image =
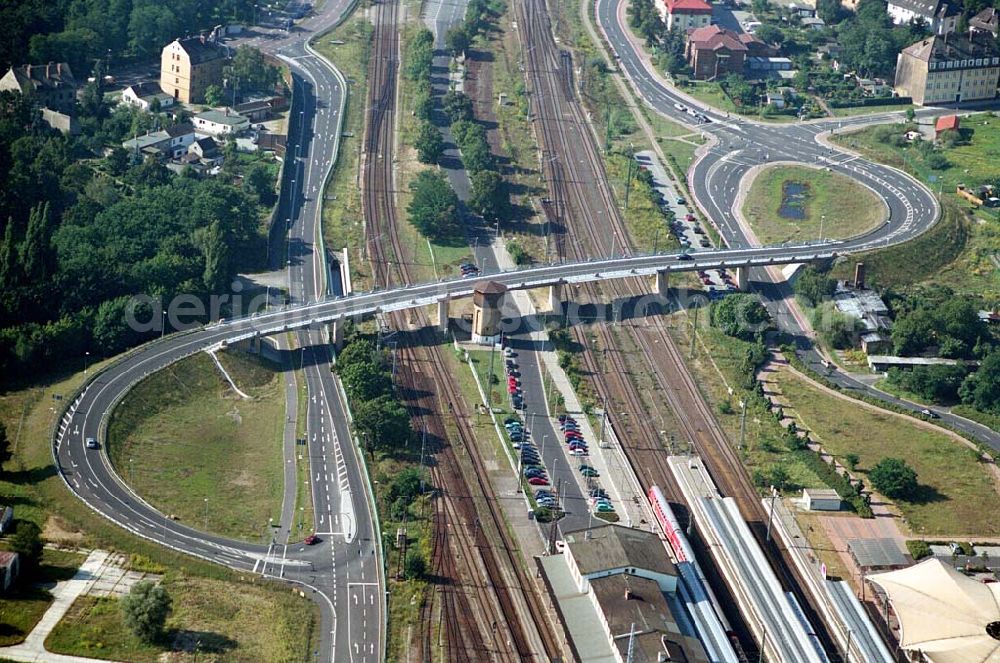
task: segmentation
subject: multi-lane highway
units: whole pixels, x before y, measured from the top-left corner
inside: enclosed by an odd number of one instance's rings
[[[730,248],[753,246],[737,218],[738,194],[752,168],[776,161],[797,162],[825,168],[850,177],[874,191],[887,204],[886,226],[843,245],[840,252],[874,249],[906,241],[927,230],[940,216],[940,205],[931,190],[901,170],[872,162],[833,147],[821,140],[827,135],[852,127],[900,120],[901,112],[785,124],[767,123],[737,117],[708,107],[673,87],[654,70],[629,31],[623,0],[595,0],[597,21],[621,69],[637,93],[653,110],[704,135],[709,143],[687,173],[688,185],[696,202]],[[786,283],[774,282],[766,270],[758,270],[750,277],[758,282],[762,296],[781,327],[798,338],[802,358],[842,388],[862,392],[916,413],[923,407],[875,390],[836,369],[828,369],[808,338],[801,321],[789,305],[790,291]],[[943,411],[940,418],[946,423],[1000,451],[1000,432]],[[918,116],[930,116],[954,110],[931,108],[917,110]],[[814,243],[837,247],[838,243],[816,236]],[[709,119],[699,120],[682,108],[692,108]],[[832,230],[837,221],[831,219],[828,228]]]

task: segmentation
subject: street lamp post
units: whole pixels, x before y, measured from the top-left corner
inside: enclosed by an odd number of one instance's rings
[[[89,351],[85,351],[85,376],[86,378],[89,368],[89,359],[90,353]]]
[[[204,527],[205,531],[208,531],[209,506],[209,500],[206,496],[204,499],[205,511],[204,518],[205,522]]]

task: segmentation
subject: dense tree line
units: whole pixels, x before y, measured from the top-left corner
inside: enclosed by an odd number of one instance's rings
[[[250,19],[253,11],[254,0],[216,0],[210,3],[199,0],[24,0],[0,3],[0,22],[4,27],[5,36],[0,41],[0,66],[4,71],[10,66],[32,62],[67,61],[78,76],[90,71],[95,59],[105,59],[110,54],[113,61],[157,55],[163,46],[178,37],[207,30],[219,24]]]
[[[710,308],[710,316],[711,324],[727,335],[749,341],[753,340],[762,335],[770,326],[770,316],[757,295],[739,293],[729,295],[720,300],[713,302]]]
[[[840,59],[843,64],[864,76],[878,76],[891,78],[894,71],[899,51],[925,36],[927,32],[925,25],[919,22],[906,25],[895,26],[887,12],[885,0],[860,0],[854,14],[846,13],[846,20],[842,20],[836,27],[837,40],[842,47]],[[823,13],[829,15],[831,9],[825,6]],[[838,12],[836,17],[845,16]]]
[[[904,356],[920,354],[935,346],[939,356],[949,358],[971,358],[984,356],[994,343],[985,324],[978,316],[979,305],[968,297],[958,297],[950,288],[937,287],[916,290],[903,296],[894,296],[889,300],[895,317],[891,336],[895,353]]]
[[[462,224],[459,199],[442,173],[428,170],[419,172],[410,185],[412,197],[407,209],[410,221],[423,235],[441,243],[465,242],[461,232]]]
[[[376,452],[391,452],[407,443],[411,434],[410,420],[406,409],[395,394],[387,354],[366,337],[354,336],[338,355],[336,367],[351,403],[354,427],[365,450],[372,454]]]
[[[148,321],[153,310],[143,307],[132,311],[132,296],[141,294],[167,299],[183,293],[198,296],[226,292],[237,269],[255,265],[263,257],[262,206],[273,202],[273,171],[256,168],[244,173],[231,145],[224,150],[231,158],[220,177],[206,180],[174,175],[154,160],[142,160],[117,146],[122,140],[168,120],[123,107],[112,111],[97,100],[92,108],[81,104],[82,136],[70,138],[48,128],[28,102],[18,95],[3,92],[0,96],[0,373],[7,379],[37,373],[88,351],[96,357],[112,355],[144,339],[149,333],[134,330],[125,320],[128,311],[139,321]],[[103,157],[98,156],[108,144],[116,146]],[[237,176],[247,175],[242,186],[236,186]]]

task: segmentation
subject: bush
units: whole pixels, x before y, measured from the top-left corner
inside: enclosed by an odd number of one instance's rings
[[[906,540],[906,546],[911,556],[915,560],[919,560],[930,556],[933,554],[928,542],[921,540]]]
[[[120,605],[125,625],[140,639],[148,643],[154,642],[162,636],[167,617],[171,610],[172,601],[165,588],[150,581],[141,581],[132,587],[129,593],[120,600]]]

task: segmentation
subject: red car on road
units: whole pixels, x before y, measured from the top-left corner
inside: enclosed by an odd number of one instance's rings
[[[527,480],[530,485],[542,486],[549,485],[549,481],[543,477],[531,477]]]
[[[319,537],[314,533],[306,537],[303,542],[307,545],[314,545],[320,541]]]

